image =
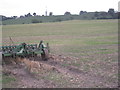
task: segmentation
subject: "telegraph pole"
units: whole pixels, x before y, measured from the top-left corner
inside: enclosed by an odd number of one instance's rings
[[[47,16],[47,8],[46,6],[45,16]]]

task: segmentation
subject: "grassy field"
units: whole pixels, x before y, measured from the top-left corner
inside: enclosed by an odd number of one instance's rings
[[[117,32],[118,32],[117,28],[117,20],[80,20],[76,21],[69,21],[54,23],[48,23],[34,24],[16,25],[7,25],[3,26],[2,34],[3,38],[3,45],[6,44],[11,44],[9,37],[9,36],[12,37],[13,40],[15,44],[18,44],[22,42],[31,43],[39,43],[40,40],[44,40],[45,42],[49,42],[52,49],[50,50],[52,51],[62,53],[71,53],[76,54],[77,52],[78,56],[83,51],[85,52],[87,49],[87,52],[92,50],[96,51],[95,49],[97,48],[97,52],[98,51],[114,51],[114,48],[112,48],[105,50],[101,50],[101,48],[106,49],[106,46],[108,47],[112,46],[117,45],[118,42],[117,37],[118,39]]]
[[[63,64],[63,66],[67,66],[71,65],[79,68],[84,71],[89,72],[89,74],[98,76],[105,80],[103,84],[97,85],[95,87],[99,86],[102,87],[112,87],[116,86],[117,82],[117,73],[118,65],[117,67],[118,53],[118,21],[116,20],[75,20],[71,21],[58,22],[50,23],[30,24],[7,25],[3,25],[2,35],[3,45],[8,45],[12,44],[9,39],[9,35],[13,40],[15,44],[19,44],[23,42],[30,43],[39,43],[40,40],[44,40],[46,42],[44,43],[49,42],[52,54],[62,55],[67,56],[76,57],[78,58],[77,62],[76,60],[70,61],[70,63],[69,64],[66,60]]]

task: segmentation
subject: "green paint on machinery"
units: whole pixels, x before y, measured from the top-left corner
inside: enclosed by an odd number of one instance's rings
[[[21,57],[31,57],[29,56],[35,57],[40,54],[41,54],[41,58],[44,60],[47,60],[49,56],[49,46],[48,42],[46,46],[43,42],[44,41],[39,41],[41,42],[37,45],[38,44],[31,44],[21,43],[20,45],[6,46],[2,46],[1,51],[2,51],[2,55],[3,59],[7,57],[14,57],[12,58]]]

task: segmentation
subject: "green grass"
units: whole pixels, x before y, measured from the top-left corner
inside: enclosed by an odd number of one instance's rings
[[[11,76],[7,76],[3,75],[2,78],[2,83],[5,84],[12,82],[12,81],[16,81],[16,79],[15,78]]]
[[[6,75],[3,74],[2,77],[2,82],[1,80],[2,84],[2,88],[16,88],[18,86],[18,82],[16,78],[14,77],[16,76]]]
[[[117,34],[118,30],[117,25],[117,20],[72,20],[74,21],[69,21],[50,23],[32,24],[27,24],[21,25],[23,24],[17,25],[4,25],[3,28],[2,33],[3,41],[3,45],[8,44],[10,44],[9,36],[12,37],[13,40],[15,44],[18,44],[23,42],[30,43],[39,43],[40,40],[44,40],[45,42],[49,42],[53,52],[65,53],[64,52],[70,53],[68,52],[75,53],[81,53],[81,51],[83,48],[87,48],[89,49],[95,46],[104,46],[102,47],[109,45],[117,45],[118,43],[118,39],[117,41],[118,36]],[[57,49],[55,50],[53,49],[57,47]]]

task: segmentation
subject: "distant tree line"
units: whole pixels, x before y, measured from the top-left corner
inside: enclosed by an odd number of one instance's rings
[[[94,19],[120,19],[118,16],[119,16],[119,12],[115,12],[114,9],[112,9],[112,8],[107,11],[109,12],[102,12],[104,11],[99,12],[95,11],[97,12],[91,12],[94,13]],[[84,11],[80,11],[79,15],[89,14],[89,12]]]
[[[94,19],[120,19],[120,12],[115,12],[114,9],[111,8],[107,11],[109,12],[96,12],[98,11],[94,12],[80,11],[79,14],[80,15],[84,17],[85,19],[86,17],[87,14],[89,17],[89,13],[93,13],[95,15],[91,18]],[[41,16],[39,15],[38,15],[34,12],[33,14],[29,13],[24,15],[19,16],[21,17],[16,16],[8,17],[1,15],[0,16],[2,17],[2,21],[12,19],[23,18],[27,17],[31,17],[34,16],[32,17],[37,16]],[[73,16],[72,15],[69,11],[67,11],[63,14],[66,16],[71,16],[69,15]],[[53,16],[53,12],[49,12],[49,16]],[[36,20],[31,21],[34,23],[35,23],[39,22]],[[71,17],[70,19],[72,20],[74,18]],[[62,21],[60,19],[57,21]],[[43,14],[42,16],[44,16]]]
[[[15,16],[8,17],[1,15],[0,16],[2,17],[2,21],[12,19],[22,18],[34,16],[41,16],[39,15],[38,15],[34,12],[33,14],[29,13],[24,15],[19,16],[21,17]],[[50,11],[49,16],[52,16],[53,14],[53,12],[51,12]],[[44,16],[43,14],[42,16]]]
[[[107,11],[109,12],[102,12],[104,11],[99,12],[95,11],[97,12],[90,12],[84,11],[80,11],[79,15],[89,15],[89,13],[93,13],[94,15],[95,16],[91,19],[120,19],[120,15],[119,17],[120,13],[120,12],[115,12],[114,9],[111,8]],[[67,12],[64,13],[64,15],[73,15],[71,13],[67,11]]]

